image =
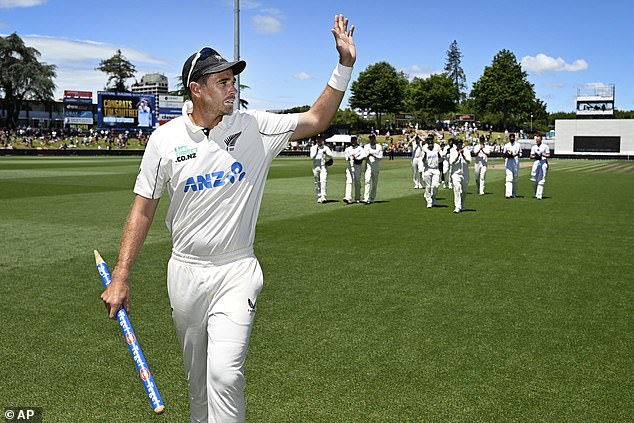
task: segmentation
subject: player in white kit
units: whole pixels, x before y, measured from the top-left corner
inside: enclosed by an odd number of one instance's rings
[[[364,147],[358,144],[358,140],[356,135],[351,136],[351,145],[344,150],[344,157],[347,162],[345,192],[343,201],[347,204],[350,204],[354,202],[359,203],[361,199],[361,181],[363,176],[365,153]]]
[[[252,111],[233,111],[236,98],[235,78],[246,66],[244,61],[228,62],[209,46],[188,58],[183,67],[182,80],[192,99],[184,104],[182,116],[158,128],[152,135],[146,149],[134,190],[136,194],[123,234],[117,264],[112,273],[112,282],[101,296],[112,319],[121,307],[130,310],[129,273],[147,235],[161,196],[166,190],[171,198],[165,221],[172,236],[172,254],[168,264],[168,290],[176,332],[182,347],[189,388],[191,422],[245,422],[244,366],[258,295],[262,287],[262,271],[253,251],[255,229],[265,182],[272,160],[290,140],[307,138],[326,129],[339,108],[357,55],[353,39],[354,26],[348,27],[348,20],[340,15],[335,17],[332,31],[340,60],[323,92],[308,112],[286,115]]]
[[[421,140],[417,133],[412,138],[412,174],[414,189],[423,189],[422,175],[419,169],[419,166],[422,155],[422,151]]]
[[[474,168],[476,188],[479,195],[485,195],[485,184],[488,165],[488,158],[491,153],[491,149],[486,143],[485,136],[480,136],[479,140],[479,144],[476,145],[473,150],[473,155],[476,159]]]
[[[421,160],[421,164],[423,168],[424,181],[425,185],[425,192],[424,196],[427,203],[427,208],[432,208],[436,201],[436,195],[438,188],[440,185],[440,172],[439,168],[440,162],[440,148],[434,141],[434,136],[430,133],[426,139],[426,144],[422,147],[423,155]]]
[[[448,145],[445,145],[444,142],[441,142],[440,147],[440,156],[442,160],[441,178],[442,180],[443,188],[452,188],[451,175],[451,166],[449,160],[450,152],[453,146],[453,139],[450,138],[448,141]]]
[[[369,136],[369,143],[364,146],[366,161],[364,196],[364,202],[367,204],[372,204],[375,200],[378,182],[380,167],[380,163],[383,157],[383,149],[381,145],[376,143],[376,135],[372,132]]]
[[[317,199],[317,203],[323,203],[327,201],[327,164],[328,162],[332,163],[333,154],[330,148],[324,144],[324,138],[323,134],[317,134],[315,137],[316,143],[310,148],[310,157],[313,162],[313,173]]]
[[[469,164],[471,161],[471,156],[468,149],[464,148],[462,139],[458,139],[450,152],[451,177],[453,186],[454,196],[454,213],[461,213],[464,209],[467,189],[469,182]]]
[[[534,197],[538,199],[543,199],[543,194],[544,186],[548,169],[548,159],[550,156],[550,151],[548,146],[542,143],[542,137],[538,135],[535,139],[536,144],[531,147],[530,158],[534,160],[531,171],[531,180],[534,186],[535,192]]]
[[[521,145],[515,141],[515,134],[511,133],[509,136],[509,142],[504,145],[503,148],[502,153],[505,158],[505,198],[514,198],[517,194],[517,187],[519,175],[519,159],[521,155]]]

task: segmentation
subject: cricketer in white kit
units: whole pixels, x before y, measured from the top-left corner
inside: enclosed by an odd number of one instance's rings
[[[422,174],[419,169],[422,155],[422,150],[421,141],[417,133],[413,138],[412,143],[412,177],[413,181],[414,189],[422,189],[423,187]]]
[[[332,160],[333,154],[330,148],[324,144],[324,138],[323,134],[317,134],[315,137],[316,143],[310,148],[310,157],[313,163],[313,172],[316,194],[318,203],[323,203],[327,201],[327,176],[328,170],[327,161]]]
[[[450,152],[451,178],[453,186],[454,196],[454,213],[461,213],[464,209],[467,189],[469,182],[469,164],[471,161],[471,156],[468,149],[463,148],[463,140],[457,140]]]
[[[504,196],[507,198],[513,198],[517,196],[517,182],[519,181],[520,165],[520,158],[522,155],[522,148],[518,142],[515,142],[515,134],[509,134],[509,141],[502,148],[502,154],[504,157],[504,170],[506,174],[504,189]]]
[[[485,195],[485,188],[486,176],[488,165],[488,158],[491,153],[491,149],[486,143],[485,137],[481,136],[479,140],[479,144],[476,145],[473,150],[473,156],[475,156],[475,163],[474,168],[476,188],[479,195]]]
[[[538,199],[543,199],[543,194],[544,186],[548,169],[548,159],[550,156],[550,150],[548,145],[542,143],[542,137],[538,135],[535,139],[536,144],[531,147],[530,158],[534,160],[531,171],[531,180],[534,186],[535,194],[534,192],[534,197]]]
[[[440,145],[441,171],[441,176],[443,188],[452,188],[451,176],[451,166],[449,160],[450,152],[453,146],[453,139],[449,139],[447,146],[442,141]]]
[[[424,196],[427,204],[427,208],[432,208],[435,204],[437,191],[440,185],[440,172],[439,168],[440,162],[440,149],[439,145],[435,144],[433,135],[429,135],[426,140],[426,144],[422,147],[423,155],[421,162],[421,166],[423,167],[423,171],[425,187],[425,192]]]
[[[502,152],[505,159],[505,198],[514,198],[517,194],[517,188],[519,176],[519,172],[521,152],[521,145],[515,141],[515,134],[511,133],[509,136],[509,142],[504,145]]]
[[[364,191],[364,203],[369,204],[374,203],[378,184],[381,158],[383,158],[383,150],[382,145],[376,143],[376,136],[373,132],[369,137],[369,143],[364,146],[364,154],[366,158],[365,184]]]
[[[129,312],[130,304],[129,273],[147,235],[163,192],[167,191],[171,200],[165,221],[172,237],[172,254],[168,264],[167,281],[173,319],[182,348],[189,390],[191,422],[245,422],[244,365],[258,297],[263,281],[262,271],[253,251],[256,223],[266,178],[272,161],[289,140],[306,138],[327,128],[342,100],[356,57],[352,26],[348,30],[348,19],[337,15],[332,30],[339,56],[339,62],[328,84],[311,109],[303,113],[286,115],[233,111],[236,98],[235,77],[247,66],[244,61],[228,62],[208,46],[188,58],[183,68],[182,79],[192,98],[183,107],[183,115],[156,130],[148,143],[134,189],[136,195],[123,233],[118,262],[112,274],[112,282],[102,295],[111,319],[122,306]]]
[[[344,198],[344,203],[349,204],[355,202],[359,203],[361,199],[361,182],[364,168],[365,150],[358,142],[357,136],[353,135],[351,138],[351,145],[344,150],[344,157],[347,162],[346,173],[346,180]]]

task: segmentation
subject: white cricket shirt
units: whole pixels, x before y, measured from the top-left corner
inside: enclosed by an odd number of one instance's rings
[[[146,148],[134,189],[135,193],[147,198],[159,198],[166,189],[171,199],[166,218],[166,224],[173,238],[173,254],[181,257],[201,260],[220,261],[253,255],[253,246],[256,223],[266,179],[272,160],[286,145],[298,123],[298,114],[281,115],[254,111],[243,112],[237,111],[227,116],[206,136],[202,128],[193,124],[188,114],[192,112],[192,104],[189,100],[183,107],[183,115],[154,130]]]
[[[536,144],[531,147],[531,150],[530,155],[539,155],[541,156],[546,153],[546,154],[550,154],[550,150],[548,146],[544,143],[543,143],[539,146],[536,145]],[[547,158],[543,156],[541,160],[538,160],[543,163],[543,162],[547,162]]]
[[[424,155],[424,170],[433,169],[438,169],[439,167],[440,149],[439,145],[434,143],[432,148],[430,149],[426,143],[422,148]]]

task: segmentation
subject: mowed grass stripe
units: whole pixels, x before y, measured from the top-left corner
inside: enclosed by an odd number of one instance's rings
[[[528,168],[520,170],[520,199],[504,200],[504,166],[490,167],[486,196],[475,196],[472,172],[466,213],[452,215],[453,191],[440,190],[439,208],[424,209],[422,191],[412,189],[410,159],[383,160],[376,205],[343,206],[343,163],[336,163],[329,177],[329,204],[316,204],[310,159],[275,159],[263,199],[255,246],[266,276],[247,362],[248,421],[264,422],[583,421],[626,422],[634,412],[630,371],[634,366],[634,334],[630,329],[634,312],[631,211],[634,201],[632,181],[616,167],[616,172],[558,171],[590,163],[581,161],[553,161],[543,201],[533,200]],[[19,199],[6,194],[7,184],[0,184],[1,214],[10,260],[0,260],[2,339],[11,340],[0,365],[0,396],[12,404],[35,404],[44,408],[47,421],[82,422],[86,421],[139,422],[155,420],[116,323],[106,320],[91,249],[98,248],[113,268],[122,227],[134,194],[130,192],[139,165],[125,161],[120,177],[85,176],[83,188],[98,184],[113,191],[66,194],[64,175],[47,186],[52,195],[41,197],[29,183]],[[152,230],[131,277],[133,309],[131,318],[167,406],[164,421],[187,421],[188,404],[181,354],[174,334],[165,285],[165,270],[171,244],[163,221],[168,201],[162,201]],[[37,172],[38,159],[30,163]]]

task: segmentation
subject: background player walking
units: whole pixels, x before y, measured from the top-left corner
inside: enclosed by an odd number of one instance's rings
[[[462,139],[458,139],[450,152],[451,177],[452,181],[454,194],[454,213],[461,213],[464,209],[467,189],[469,182],[469,164],[471,161],[471,156],[468,149],[464,148]]]
[[[521,147],[515,140],[515,134],[511,133],[509,136],[509,142],[504,145],[502,152],[505,159],[505,198],[512,198],[516,197],[519,174],[519,159],[521,155]]]
[[[383,147],[379,144],[376,143],[376,135],[372,132],[369,137],[369,143],[364,146],[364,154],[366,158],[365,184],[364,193],[364,202],[367,204],[372,204],[375,200],[379,177],[380,163],[383,157]]]
[[[480,136],[479,140],[479,144],[476,145],[473,150],[473,155],[476,159],[474,168],[476,188],[479,195],[485,195],[485,184],[488,165],[488,158],[491,153],[491,149],[486,143],[485,136]]]
[[[365,157],[365,151],[363,147],[358,144],[358,140],[356,135],[351,136],[351,145],[346,148],[344,152],[344,157],[347,162],[346,173],[346,179],[345,192],[343,201],[347,204],[351,204],[353,202],[359,203],[361,198],[361,182],[364,168],[363,167],[363,161]]]
[[[313,174],[318,204],[326,202],[327,192],[327,162],[332,160],[333,154],[330,148],[325,143],[324,135],[320,133],[315,136],[315,143],[310,150],[310,157],[313,161]]]
[[[542,143],[542,137],[538,135],[535,139],[536,144],[531,147],[530,158],[534,160],[531,171],[531,180],[534,186],[535,194],[534,192],[534,197],[541,200],[543,197],[544,186],[548,169],[548,159],[550,156],[550,151],[548,146]]]
[[[421,160],[421,164],[423,168],[424,181],[425,187],[425,192],[424,196],[427,203],[427,208],[432,208],[435,203],[436,194],[440,183],[440,172],[439,168],[440,160],[440,148],[434,141],[434,136],[430,134],[427,136],[426,143],[422,148],[423,156]]]

